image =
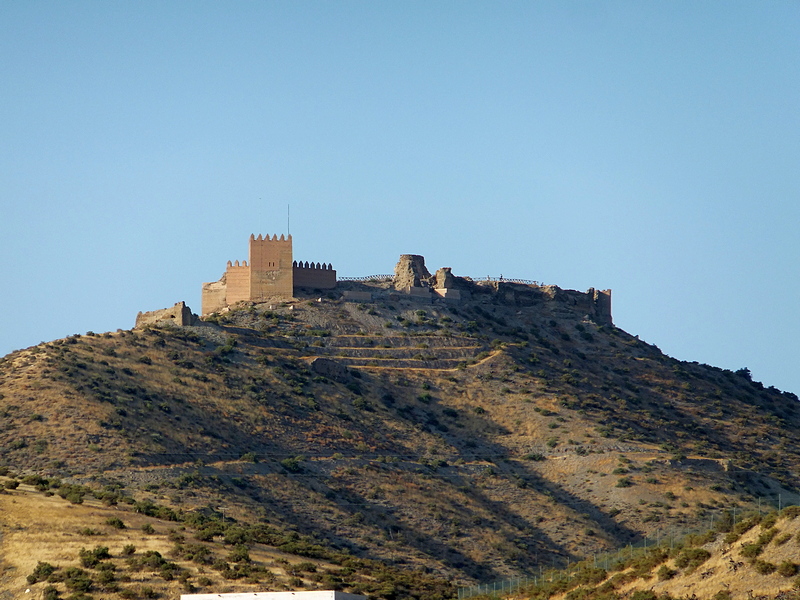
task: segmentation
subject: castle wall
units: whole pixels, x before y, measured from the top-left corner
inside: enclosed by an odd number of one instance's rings
[[[251,235],[249,241],[249,261],[228,262],[225,274],[219,281],[202,284],[202,315],[208,315],[241,301],[260,302],[275,298],[292,299],[295,287],[318,289],[331,289],[336,287],[336,272],[330,264],[310,263],[300,263],[293,261],[292,236],[259,236]]]
[[[226,304],[231,305],[237,302],[250,300],[251,272],[250,268],[244,260],[241,266],[237,260],[234,264],[228,263],[225,277],[227,286],[226,297]]]
[[[140,328],[148,326],[162,326],[166,325],[181,326],[193,325],[195,317],[192,313],[190,308],[186,306],[184,302],[178,302],[173,307],[154,311],[142,312],[137,313],[135,328]]]
[[[275,297],[292,298],[294,290],[294,279],[292,253],[292,241],[291,234],[287,237],[274,235],[263,237],[259,234],[258,239],[254,235],[250,236],[249,249],[250,267],[249,300],[260,301]]]
[[[311,263],[295,262],[293,264],[293,286],[297,288],[332,289],[336,287],[336,272],[330,264]]]

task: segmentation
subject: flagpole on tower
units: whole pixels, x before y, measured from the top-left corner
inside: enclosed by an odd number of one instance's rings
[[[291,205],[287,204],[287,236],[290,235],[290,206]]]

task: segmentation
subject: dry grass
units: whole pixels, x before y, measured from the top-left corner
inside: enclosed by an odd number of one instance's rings
[[[297,586],[289,581],[298,575],[292,569],[292,565],[312,562],[321,572],[338,570],[339,566],[290,554],[259,544],[252,545],[249,554],[254,564],[265,566],[275,577],[274,582],[255,585],[240,581],[225,580],[211,568],[174,557],[175,535],[183,536],[188,543],[194,542],[191,533],[175,523],[163,521],[118,508],[110,507],[91,501],[78,505],[70,503],[57,496],[46,496],[23,484],[16,490],[0,494],[0,590],[11,593],[13,597],[22,597],[27,588],[42,589],[45,583],[30,585],[26,579],[40,561],[59,567],[80,567],[79,551],[100,546],[108,547],[118,574],[130,577],[120,587],[135,589],[143,584],[151,587],[164,597],[176,597],[185,590],[180,581],[166,581],[146,571],[127,572],[122,549],[131,543],[136,549],[136,557],[147,551],[156,551],[187,571],[188,581],[197,587],[202,576],[214,582],[201,588],[206,592],[257,591],[291,589]],[[206,542],[206,546],[218,557],[226,557],[231,549],[218,542]],[[120,518],[126,529],[117,529],[106,522],[111,518]],[[149,524],[155,533],[145,533],[141,528]],[[92,528],[97,534],[87,536],[81,531]],[[306,579],[303,584],[313,589],[314,583]]]
[[[790,439],[799,421],[788,396],[760,387],[731,372],[675,361],[619,330],[599,327],[557,301],[522,307],[482,298],[452,310],[442,305],[424,305],[426,322],[416,325],[418,305],[406,301],[360,307],[336,301],[275,307],[255,306],[229,312],[223,319],[228,329],[126,332],[74,338],[15,353],[0,362],[0,463],[30,473],[123,485],[127,494],[176,507],[229,506],[239,517],[291,526],[328,544],[352,543],[360,555],[402,560],[464,582],[526,574],[554,555],[564,561],[623,545],[659,528],[686,529],[705,522],[712,511],[753,506],[757,495],[790,499],[799,458]],[[464,368],[446,369],[418,367],[352,369],[343,382],[317,377],[307,361],[337,343],[361,350],[394,345],[433,354],[436,347],[488,349]],[[301,472],[289,472],[280,465],[283,458],[305,456]],[[475,346],[448,340],[448,332],[475,336]],[[246,465],[236,459],[253,451],[259,463]],[[620,478],[629,477],[630,487],[618,487]],[[307,335],[312,327],[331,336]],[[698,460],[672,460],[682,454]],[[541,453],[543,461],[525,459]]]

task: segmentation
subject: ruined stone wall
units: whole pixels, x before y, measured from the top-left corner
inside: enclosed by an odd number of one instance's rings
[[[226,293],[227,289],[226,278],[224,275],[219,281],[204,283],[202,284],[201,299],[201,315],[208,315],[218,311],[227,306],[226,301]]]
[[[336,272],[330,264],[326,264],[302,262],[293,262],[293,284],[295,288],[332,289],[336,287]]]
[[[596,323],[608,325],[613,325],[611,299],[611,289],[601,290],[596,290],[590,287],[588,294],[591,294],[594,314],[592,315]]]
[[[402,254],[394,270],[393,286],[395,290],[408,292],[410,289],[423,287],[428,285],[431,278],[430,274],[425,266],[424,257],[420,255]]]
[[[192,325],[195,321],[195,317],[189,307],[183,302],[179,302],[170,308],[145,312],[138,312],[134,328],[140,328],[148,326],[162,326],[166,325],[183,326]]]

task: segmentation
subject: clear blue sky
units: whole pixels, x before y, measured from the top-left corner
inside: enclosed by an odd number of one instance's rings
[[[391,272],[399,253],[423,253],[430,267],[451,266],[457,275],[522,277],[575,289],[612,288],[616,324],[676,357],[733,369],[748,366],[763,383],[798,393],[800,182],[800,3],[795,1],[533,2],[234,2],[50,2],[7,0],[0,2],[0,354],[74,333],[131,328],[137,311],[161,308],[184,299],[197,311],[201,283],[219,278],[227,260],[245,259],[249,234],[286,232],[286,204],[290,204],[296,258],[332,263],[342,276]]]

